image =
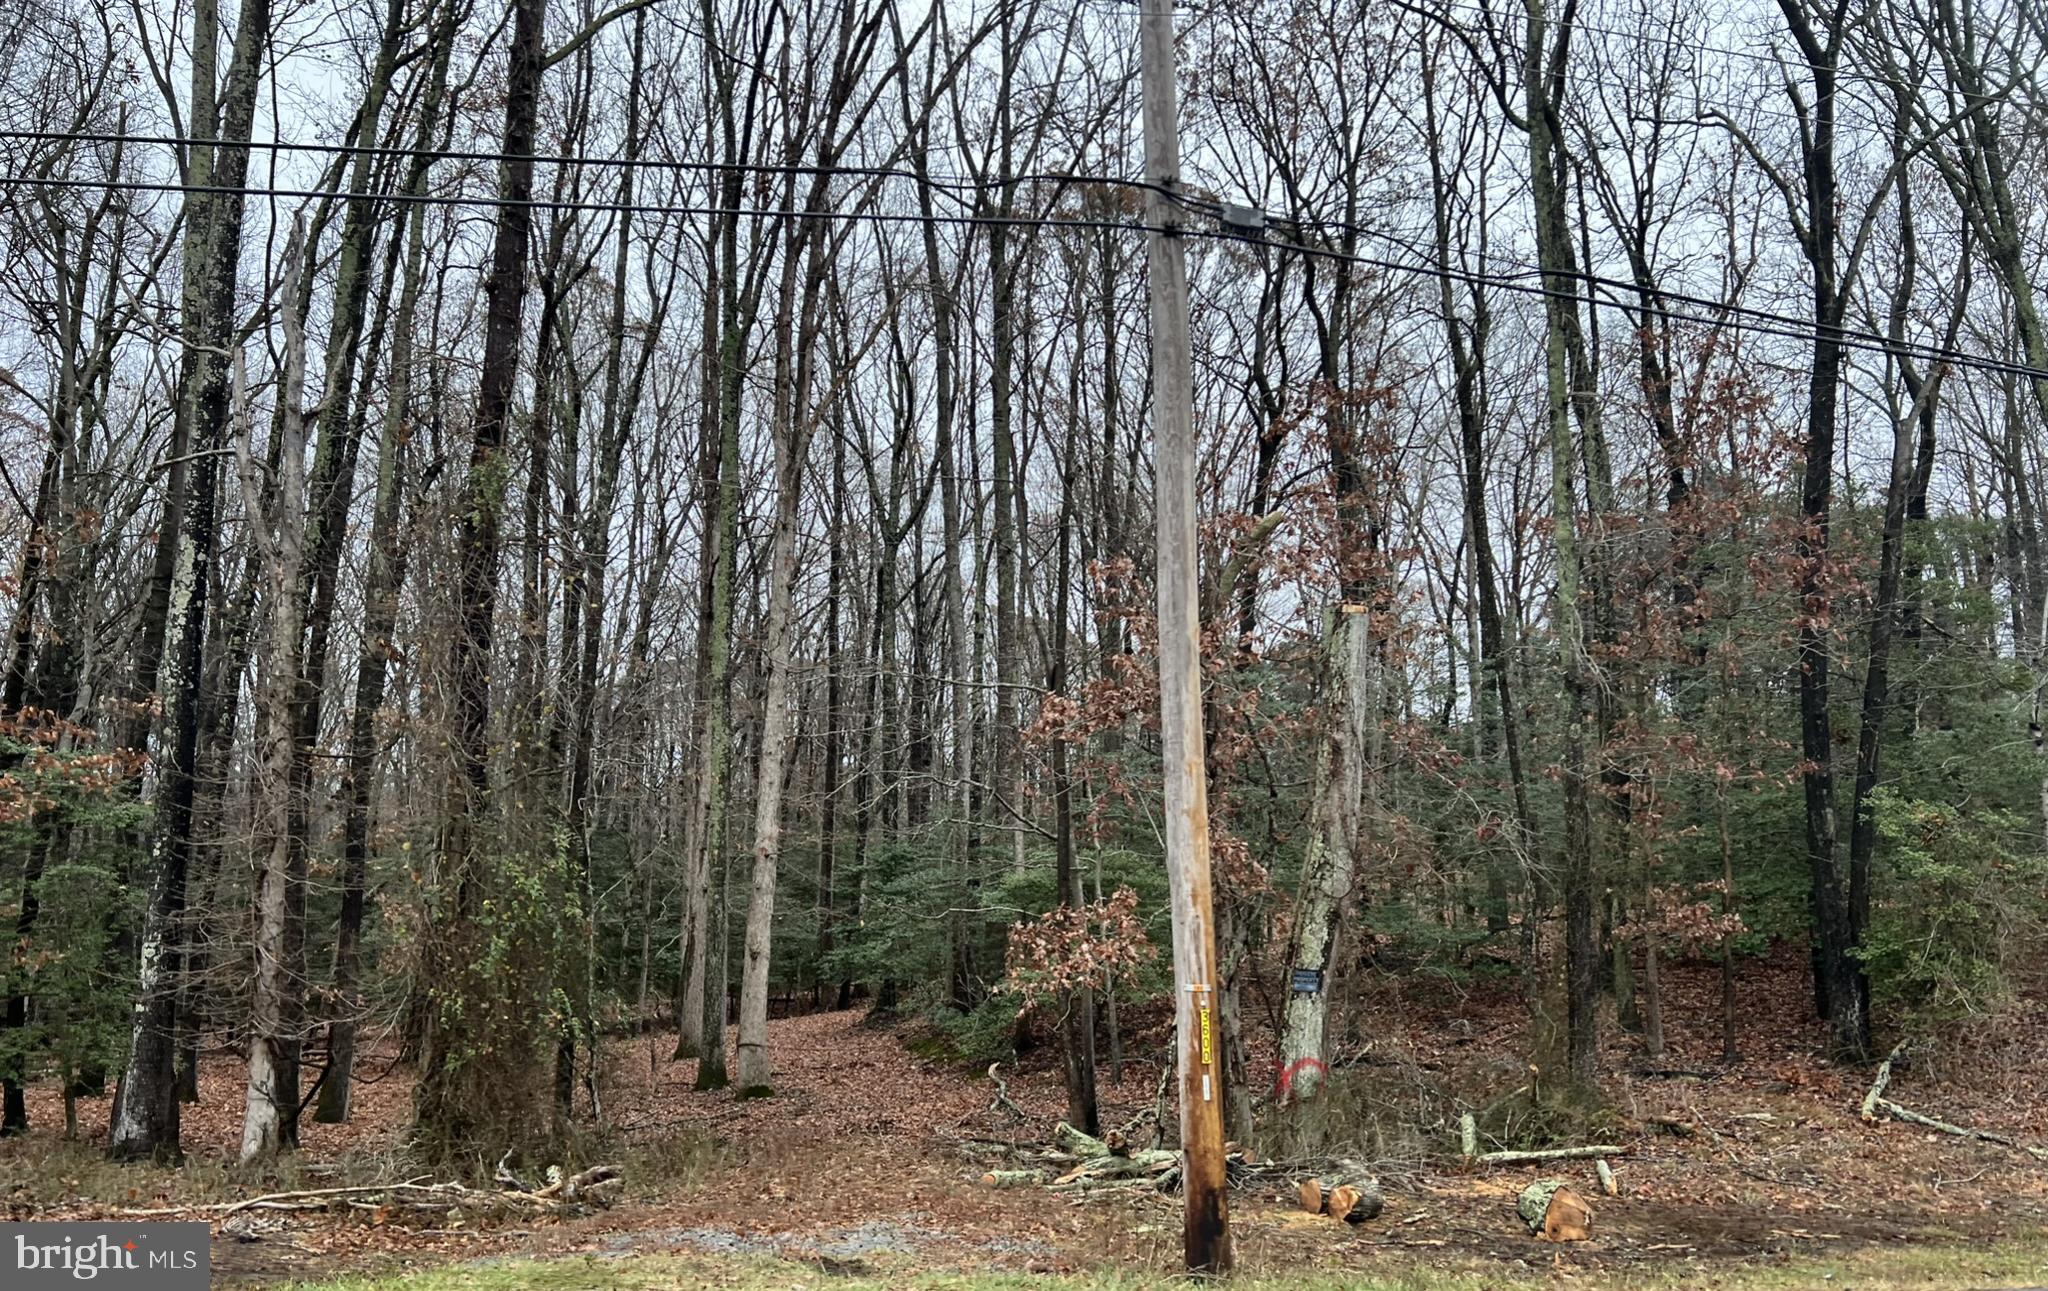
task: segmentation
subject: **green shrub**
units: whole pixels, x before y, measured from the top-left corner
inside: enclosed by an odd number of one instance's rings
[[[2003,1003],[2010,993],[2012,956],[2040,925],[2039,885],[2048,868],[2041,856],[2021,849],[2025,825],[2015,814],[1994,810],[1970,810],[1906,798],[1882,788],[1869,801],[1884,845],[1875,861],[1873,909],[1861,952],[1879,1010],[1906,1023],[1935,1023],[1982,1015]]]
[[[938,1002],[927,1010],[927,1017],[936,1034],[944,1039],[949,1058],[980,1069],[993,1062],[1009,1062],[1016,1056],[1018,1014],[1015,999],[1003,996],[993,996],[963,1013]]]

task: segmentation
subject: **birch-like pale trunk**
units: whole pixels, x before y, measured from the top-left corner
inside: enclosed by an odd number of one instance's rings
[[[1311,1100],[1320,1089],[1330,997],[1331,975],[1342,905],[1351,890],[1355,868],[1369,723],[1373,720],[1370,615],[1364,605],[1334,607],[1326,617],[1322,732],[1317,753],[1307,845],[1296,905],[1294,945],[1289,967],[1317,974],[1314,990],[1289,990],[1281,1039],[1281,1070],[1289,1074],[1288,1093],[1298,1101]]]
[[[841,248],[820,220],[798,222],[783,253],[777,322],[776,394],[772,423],[778,501],[772,534],[769,601],[764,631],[767,674],[756,785],[753,857],[738,1022],[738,1083],[742,1097],[771,1092],[772,1062],[767,1036],[767,1000],[771,965],[774,908],[781,855],[781,812],[788,771],[791,726],[790,689],[798,512],[808,448],[820,414],[810,397],[817,370],[825,283]],[[846,6],[841,13],[827,93],[812,128],[818,137],[815,175],[804,202],[813,213],[831,209],[824,177],[845,146],[840,115],[861,72],[881,15]],[[858,113],[846,126],[849,135],[861,122]],[[840,397],[835,381],[825,398]]]
[[[772,538],[769,600],[765,630],[768,671],[763,709],[755,810],[753,859],[739,1010],[737,1081],[741,1096],[765,1095],[772,1089],[772,1064],[766,1033],[773,917],[780,852],[781,814],[786,778],[790,723],[791,621],[794,603],[797,510],[802,469],[798,431],[787,425],[778,427],[775,445],[778,487],[777,508]]]
[[[277,472],[274,489],[266,491],[254,458],[244,356],[237,351],[234,371],[237,462],[252,538],[258,549],[270,613],[257,704],[257,841],[261,860],[255,884],[255,960],[241,1162],[273,1159],[283,1144],[286,1108],[296,1108],[295,1039],[291,1034],[290,898],[294,867],[294,822],[304,815],[293,807],[296,712],[305,606],[296,589],[306,530],[304,381],[306,354],[304,319],[299,303],[306,262],[305,229],[295,220],[278,295],[285,342],[279,389]],[[264,515],[266,493],[273,500]]]

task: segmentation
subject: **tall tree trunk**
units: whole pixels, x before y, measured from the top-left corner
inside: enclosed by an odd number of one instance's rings
[[[770,581],[764,645],[767,672],[756,786],[752,868],[739,1013],[738,1084],[742,1097],[766,1095],[772,1091],[772,1065],[767,1042],[767,998],[771,961],[773,914],[780,857],[781,816],[790,732],[789,694],[792,653],[797,516],[807,436],[797,422],[807,411],[785,407],[774,429],[777,503],[770,544]]]
[[[1064,1083],[1067,1101],[1067,1122],[1089,1134],[1100,1134],[1095,1057],[1095,1004],[1093,986],[1084,985],[1065,994],[1061,1015]],[[1069,434],[1064,453],[1064,475],[1058,533],[1048,690],[1052,696],[1064,696],[1068,687],[1073,535],[1079,521],[1074,511],[1080,483],[1082,445],[1077,434]],[[1055,815],[1056,883],[1059,903],[1080,910],[1087,901],[1075,857],[1073,786],[1069,742],[1057,732],[1051,738],[1050,756]],[[1081,405],[1078,367],[1071,399],[1077,411]]]
[[[715,789],[708,774],[713,714],[723,702],[723,681],[716,690],[712,685],[715,616],[720,602],[717,579],[725,533],[721,522],[723,463],[722,279],[720,250],[724,234],[718,231],[705,247],[707,282],[701,316],[704,364],[698,488],[704,512],[698,563],[697,641],[695,653],[696,700],[690,725],[697,740],[695,785],[685,809],[680,944],[682,969],[677,1002],[678,1040],[673,1059],[696,1059],[703,1055],[710,919],[710,847],[706,830]]]
[[[342,897],[334,951],[333,980],[336,1013],[327,1031],[327,1061],[314,1120],[334,1124],[348,1120],[353,1089],[357,1031],[363,1006],[359,993],[374,798],[379,764],[378,714],[384,703],[391,663],[398,653],[394,639],[409,553],[401,525],[409,446],[413,435],[414,358],[420,301],[425,284],[426,206],[415,202],[406,220],[403,275],[390,332],[392,340],[372,513],[362,631],[343,772]],[[431,32],[434,58],[414,145],[424,150],[440,125],[458,7],[444,2]],[[429,163],[423,154],[410,170],[405,192],[423,193]],[[390,251],[395,259],[401,243],[394,237]]]
[[[1370,617],[1366,605],[1332,606],[1325,617],[1320,693],[1321,709],[1306,847],[1295,909],[1295,932],[1287,967],[1311,981],[1291,978],[1280,1043],[1281,1071],[1289,1075],[1288,1094],[1300,1102],[1320,1093],[1330,995],[1330,978],[1342,905],[1351,893],[1359,834],[1359,811],[1364,785],[1367,726],[1376,718],[1373,710]]]
[[[819,847],[814,899],[818,972],[813,995],[821,1000],[824,986],[824,962],[833,949],[833,926],[836,916],[835,872],[838,848],[838,799],[840,795],[842,746],[845,718],[843,713],[840,602],[845,582],[844,526],[847,483],[845,465],[847,431],[836,416],[832,459],[833,493],[829,516],[827,592],[825,636],[826,667],[825,728],[821,749]],[[884,611],[879,602],[873,611],[878,618]]]
[[[1798,638],[1798,678],[1806,833],[1816,937],[1815,982],[1817,1003],[1829,1023],[1832,1046],[1839,1056],[1859,1059],[1868,1049],[1868,984],[1858,958],[1850,886],[1840,864],[1834,782],[1829,647],[1831,610],[1830,527],[1836,426],[1845,353],[1839,330],[1845,316],[1846,296],[1837,258],[1839,203],[1835,171],[1836,63],[1846,17],[1840,7],[1832,11],[1825,42],[1815,30],[1801,0],[1780,0],[1780,8],[1813,80],[1814,100],[1809,114],[1802,113],[1802,166],[1805,218],[1799,237],[1812,274],[1812,314],[1815,327],[1808,393],[1807,428],[1800,500],[1802,522],[1796,547],[1802,608]]]
[[[725,1048],[727,949],[725,921],[729,764],[732,754],[730,641],[734,628],[740,459],[739,442],[744,349],[737,281],[737,227],[729,220],[722,234],[724,240],[723,291],[719,356],[718,477],[716,504],[706,531],[715,531],[705,703],[706,724],[702,766],[702,817],[698,890],[704,896],[692,918],[703,936],[702,970],[693,964],[700,1004],[699,1064],[694,1087],[700,1090],[723,1088],[728,1082]],[[710,891],[715,876],[718,891]]]
[[[198,748],[199,707],[209,587],[216,545],[219,460],[228,421],[227,353],[231,345],[242,236],[247,147],[255,114],[258,81],[267,58],[271,17],[270,0],[242,0],[226,80],[215,104],[218,13],[215,0],[198,0],[194,13],[193,96],[188,128],[196,141],[188,152],[186,183],[225,191],[187,194],[181,417],[187,428],[185,453],[193,458],[184,476],[180,523],[159,542],[176,544],[175,565],[163,622],[175,630],[166,667],[158,675],[165,717],[138,988],[125,1072],[113,1111],[108,1151],[119,1160],[180,1155],[175,1063],[177,1002],[185,948],[184,917]]]
[[[934,223],[923,224],[927,289],[931,294],[934,358],[934,453],[940,473],[943,600],[947,627],[952,758],[949,773],[954,798],[949,832],[956,845],[953,861],[956,912],[949,918],[949,997],[957,1008],[971,1004],[973,963],[970,933],[964,909],[968,899],[966,888],[975,865],[972,802],[975,736],[969,688],[972,673],[971,646],[966,620],[967,595],[960,563],[966,559],[960,457],[954,438],[956,393],[954,388],[955,314],[952,284],[943,270]],[[919,184],[920,210],[929,216],[933,207],[928,185]],[[922,176],[926,149],[919,148],[913,153]]]
[[[501,197],[486,283],[485,343],[458,542],[459,623],[453,647],[454,755],[438,847],[442,904],[425,936],[428,977],[443,992],[454,992],[458,1006],[428,1008],[422,1046],[422,1077],[416,1092],[415,1119],[430,1136],[451,1146],[463,1144],[492,1117],[497,1084],[465,1070],[469,1024],[458,1004],[473,970],[475,920],[489,879],[478,825],[489,800],[489,728],[493,635],[502,547],[502,512],[506,479],[505,446],[518,370],[527,282],[526,251],[532,216],[532,158],[543,68],[542,43],[548,0],[515,0],[502,140]]]
[[[596,972],[595,921],[589,841],[598,683],[605,624],[610,531],[617,500],[618,482],[645,366],[637,365],[630,379],[625,372],[624,341],[628,326],[628,278],[636,163],[642,151],[641,89],[644,66],[646,10],[635,13],[627,87],[626,164],[620,168],[608,339],[604,369],[604,413],[600,430],[593,492],[576,535],[576,548],[565,560],[562,658],[567,744],[564,792],[564,818],[575,871],[585,890],[585,973]],[[596,1002],[588,980],[581,999],[584,1026],[594,1038]]]
[[[1543,0],[1526,0],[1527,34],[1522,73],[1539,259],[1545,278],[1545,361],[1547,433],[1552,477],[1550,506],[1558,575],[1552,615],[1562,665],[1563,692],[1561,777],[1564,796],[1562,885],[1565,908],[1566,1061],[1569,1081],[1582,1090],[1596,1086],[1599,1056],[1598,979],[1599,950],[1595,920],[1597,872],[1587,744],[1595,719],[1588,639],[1580,606],[1582,569],[1574,479],[1579,459],[1571,419],[1577,374],[1570,355],[1578,332],[1576,277],[1560,139],[1564,79],[1572,29],[1569,14],[1552,35]]]
[[[294,842],[293,827],[303,828],[304,807],[295,805],[296,688],[300,680],[303,614],[297,583],[306,537],[305,425],[302,407],[306,346],[300,300],[308,253],[303,225],[295,222],[286,251],[286,268],[279,292],[279,313],[284,322],[285,346],[279,389],[277,476],[267,490],[255,467],[242,356],[236,356],[237,449],[244,497],[255,512],[249,517],[252,539],[259,550],[269,616],[257,708],[258,737],[256,780],[261,807],[256,832],[260,860],[255,889],[255,959],[241,1161],[269,1160],[290,1143],[284,1126],[297,1107],[293,997],[298,989],[291,961],[291,889],[304,851]]]

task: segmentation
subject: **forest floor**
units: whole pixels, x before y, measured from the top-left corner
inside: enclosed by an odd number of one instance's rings
[[[1667,973],[1667,1054],[1649,1065],[1636,1038],[1617,1033],[1608,1049],[1607,1109],[1581,1128],[1617,1145],[1621,1197],[1601,1197],[1590,1162],[1475,1171],[1456,1157],[1454,1113],[1527,1083],[1528,1018],[1511,988],[1381,981],[1348,1002],[1343,1044],[1328,1104],[1343,1119],[1347,1151],[1374,1160],[1388,1191],[1384,1213],[1356,1229],[1304,1213],[1278,1184],[1232,1194],[1239,1266],[1281,1284],[1466,1288],[1568,1283],[1638,1287],[2007,1287],[2048,1285],[2048,1166],[2021,1150],[1857,1115],[1871,1073],[1826,1064],[1794,954],[1747,966],[1739,984],[1739,1064],[1720,1064],[1718,980],[1711,965],[1675,966]],[[1134,1285],[1178,1265],[1178,1199],[1139,1191],[1079,1196],[980,1185],[987,1152],[1046,1140],[1065,1105],[1053,1053],[1030,1051],[1005,1078],[1026,1119],[989,1109],[994,1086],[914,1023],[880,1027],[852,1010],[787,1018],[771,1024],[779,1081],[772,1099],[693,1093],[694,1064],[668,1061],[673,1034],[614,1041],[601,1091],[613,1132],[603,1151],[627,1169],[626,1193],[612,1209],[561,1221],[438,1218],[425,1228],[377,1211],[250,1216],[214,1242],[216,1285],[257,1286],[353,1276],[333,1287],[477,1288],[911,1285],[976,1288],[1037,1276],[1071,1289]],[[64,1145],[56,1090],[31,1090],[32,1134],[0,1144],[0,1174],[11,1219],[85,1219],[190,1206],[189,1218],[217,1217],[225,1203],[266,1192],[411,1177],[401,1143],[411,1092],[408,1073],[372,1059],[350,1125],[306,1125],[300,1154],[260,1175],[230,1164],[239,1135],[242,1071],[230,1053],[203,1064],[202,1103],[186,1110],[187,1165],[178,1170],[108,1166],[99,1156],[107,1103],[81,1103],[82,1144]],[[2048,1145],[2048,997],[2032,997],[1969,1036],[1968,1050],[1923,1049],[1895,1075],[1889,1096],[1928,1116]],[[1531,1238],[1515,1216],[1516,1193],[1540,1177],[1563,1177],[1594,1202],[1591,1240],[1553,1246]],[[1133,1020],[1122,1084],[1104,1081],[1103,1123],[1114,1126],[1154,1102],[1164,1023],[1144,1014]],[[1488,1122],[1498,1138],[1536,1131],[1511,1118]]]

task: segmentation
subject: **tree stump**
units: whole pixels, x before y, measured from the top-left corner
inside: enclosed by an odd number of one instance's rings
[[[1522,1191],[1517,1202],[1517,1213],[1534,1234],[1547,1241],[1562,1242],[1587,1240],[1593,1212],[1589,1204],[1562,1181],[1553,1179],[1532,1183]]]

